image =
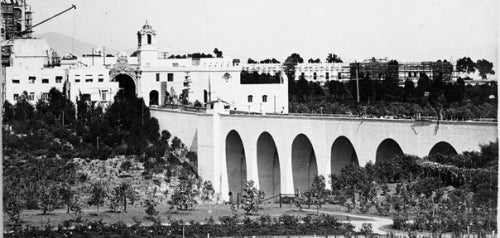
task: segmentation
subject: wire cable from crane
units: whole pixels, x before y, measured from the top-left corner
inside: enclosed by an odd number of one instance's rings
[[[76,22],[76,11],[74,11],[73,14],[73,24],[72,45],[71,54],[74,55],[75,38],[75,34]]]

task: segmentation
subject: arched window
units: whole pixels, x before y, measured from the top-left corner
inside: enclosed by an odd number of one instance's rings
[[[248,95],[248,101],[250,104],[253,100],[253,96],[252,95]]]
[[[148,44],[152,44],[152,38],[151,34],[148,34],[147,36],[147,40]]]
[[[267,95],[263,95],[262,98],[262,102],[267,102]]]
[[[141,40],[142,38],[140,33],[138,31],[137,35],[138,41],[138,46],[141,46]]]

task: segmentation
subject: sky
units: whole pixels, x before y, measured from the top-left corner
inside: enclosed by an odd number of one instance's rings
[[[78,8],[35,28],[35,33],[57,32],[86,42],[120,50],[129,50],[137,47],[136,33],[147,20],[157,33],[157,44],[160,50],[170,52],[202,52],[211,53],[216,46],[227,55],[243,58],[248,57],[259,60],[273,57],[282,61],[292,53],[299,53],[304,59],[315,58],[325,59],[328,53],[335,53],[346,61],[362,60],[373,57],[395,59],[401,62],[444,59],[453,60],[466,56],[475,60],[483,58],[493,62],[497,67],[498,57],[499,21],[497,16],[499,8],[497,0],[326,0],[299,1],[295,0],[255,0],[249,1],[229,0],[35,0],[27,0],[34,12],[34,24],[75,4]]]

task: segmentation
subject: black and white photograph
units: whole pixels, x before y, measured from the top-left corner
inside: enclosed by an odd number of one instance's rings
[[[2,238],[31,237],[114,237],[194,237],[303,238],[312,237],[441,238],[493,238],[498,236],[498,71],[500,28],[500,3],[496,0],[254,0],[1,0],[1,88],[1,179]]]

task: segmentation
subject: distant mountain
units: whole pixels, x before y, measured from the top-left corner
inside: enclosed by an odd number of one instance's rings
[[[73,53],[73,55],[80,56],[83,54],[91,54],[92,50],[97,48],[102,47],[97,45],[81,41],[75,39],[73,43],[73,38],[57,33],[51,32],[50,33],[36,34],[35,37],[45,39],[51,48],[55,50],[60,56],[62,56],[68,53]],[[111,48],[105,47],[106,53],[115,54],[120,51]],[[74,42],[74,47],[72,46]]]

